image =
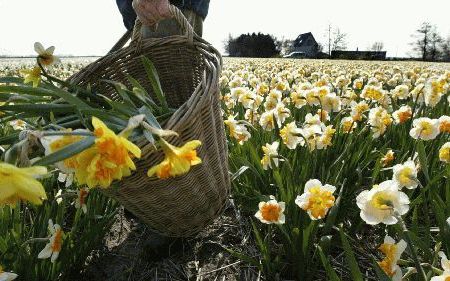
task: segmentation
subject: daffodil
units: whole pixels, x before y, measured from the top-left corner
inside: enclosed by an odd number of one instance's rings
[[[41,70],[39,66],[35,66],[31,69],[25,69],[20,71],[21,74],[25,76],[24,79],[24,83],[26,84],[30,82],[32,82],[33,87],[37,87],[39,84],[41,80]]]
[[[431,278],[430,281],[449,281],[450,279],[450,262],[444,252],[440,252],[438,253],[441,258],[441,266],[443,270],[443,272],[440,276],[436,276]]]
[[[283,202],[277,202],[277,201],[274,196],[271,195],[269,201],[265,202],[264,201],[259,203],[258,207],[259,209],[255,215],[255,217],[259,219],[262,223],[269,224],[284,224],[285,222],[285,217],[284,213],[285,207],[285,203]]]
[[[305,142],[303,138],[302,137],[302,130],[296,126],[295,122],[293,122],[286,124],[280,131],[280,135],[282,139],[284,144],[290,149],[294,149],[299,145],[303,146]]]
[[[108,188],[111,184],[113,180],[120,180],[124,177],[131,175],[131,170],[135,170],[136,167],[131,157],[133,156],[137,158],[141,158],[141,150],[135,145],[122,136],[116,134],[105,125],[102,121],[93,116],[92,123],[94,130],[94,135],[96,136],[95,145],[76,155],[76,161],[75,176],[79,184],[86,184],[91,188],[97,187]]]
[[[234,138],[238,141],[238,143],[242,145],[243,143],[249,139],[251,135],[250,134],[247,129],[245,125],[241,124],[239,124],[237,120],[234,119],[234,116],[230,115],[227,120],[224,121],[225,124],[229,129],[230,136]]]
[[[38,58],[39,62],[43,65],[48,66],[59,63],[60,59],[57,57],[53,55],[55,48],[56,47],[52,46],[46,49],[43,46],[40,42],[35,42],[34,47],[35,50],[38,54]]]
[[[264,153],[263,159],[262,157],[261,162],[264,170],[266,170],[270,168],[274,168],[271,166],[274,165],[278,168],[279,161],[278,156],[278,152],[279,142],[276,141],[271,144],[267,143],[266,144],[266,145],[261,147]]]
[[[393,180],[396,182],[400,189],[404,187],[408,189],[415,189],[418,185],[417,173],[417,169],[415,164],[413,160],[409,160],[402,164],[398,164],[393,167]]]
[[[360,209],[360,216],[367,224],[374,225],[381,223],[388,225],[392,225],[398,223],[397,215],[403,215],[407,213],[409,209],[409,204],[410,202],[408,196],[404,193],[398,190],[397,184],[391,180],[382,182],[378,185],[374,185],[372,189],[363,191],[356,197],[357,204]]]
[[[393,151],[391,150],[389,150],[382,158],[381,160],[383,167],[387,167],[394,159],[394,155],[395,155]]]
[[[0,205],[8,204],[13,206],[17,201],[22,200],[31,202],[31,203],[40,205],[47,197],[44,189],[41,183],[34,178],[48,174],[47,173],[47,168],[39,166],[24,168],[19,168],[10,164],[0,162]]]
[[[80,209],[81,209],[86,215],[87,211],[86,199],[89,193],[89,190],[84,188],[82,188],[77,191],[77,198],[75,202],[75,208]]]
[[[16,120],[10,121],[9,124],[14,130],[21,130],[21,131],[25,129],[27,125],[28,124],[24,121],[20,119],[18,119]]]
[[[411,107],[405,105],[401,107],[396,111],[392,114],[392,115],[396,124],[402,124],[404,123],[412,117],[412,111]]]
[[[430,140],[435,139],[438,134],[440,133],[439,128],[439,120],[437,119],[432,119],[424,117],[420,117],[422,118],[414,119],[413,122],[413,127],[410,131],[409,133],[411,137],[415,139]]]
[[[446,142],[440,149],[439,152],[439,157],[440,161],[447,163],[450,163],[450,142]]]
[[[392,278],[393,281],[402,281],[402,272],[400,266],[397,264],[402,254],[405,250],[407,245],[405,241],[401,239],[397,244],[393,238],[387,235],[384,239],[384,243],[380,245],[379,249],[386,257],[380,262],[378,262],[379,265],[388,276]]]
[[[48,243],[44,248],[38,255],[39,260],[40,259],[44,259],[51,258],[51,262],[54,263],[58,257],[62,247],[62,241],[64,232],[62,230],[59,224],[53,224],[53,221],[50,219],[48,223],[48,229],[51,235]]]
[[[450,133],[450,116],[448,116],[444,115],[439,118],[439,129],[441,133]]]
[[[300,196],[297,196],[295,203],[301,208],[306,211],[312,220],[316,220],[324,218],[331,207],[334,206],[335,201],[335,197],[333,195],[337,187],[327,184],[323,185],[318,179],[312,179],[305,183],[304,193]]]
[[[11,272],[7,272],[3,271],[3,267],[1,265],[0,268],[0,281],[10,281],[14,280],[19,276],[16,274]]]
[[[383,107],[379,106],[380,107],[372,108],[369,112],[369,118],[368,123],[370,124],[372,132],[373,132],[373,138],[377,138],[384,134],[388,126],[392,123],[392,119],[390,115]]]
[[[147,174],[150,177],[156,174],[157,177],[161,179],[166,179],[166,178],[179,176],[185,174],[189,172],[191,167],[202,163],[202,161],[197,155],[196,149],[201,145],[201,142],[198,140],[189,141],[181,147],[177,147],[172,145],[163,139],[161,139],[160,142],[161,147],[165,155],[165,159],[161,163],[150,168]]]
[[[351,117],[344,117],[341,121],[341,127],[343,132],[345,133],[349,133],[353,132],[353,131],[357,126],[357,122]]]
[[[45,151],[45,155],[49,155],[66,147],[67,146],[75,143],[82,140],[84,137],[77,135],[62,135],[58,136],[44,136],[39,139]],[[64,177],[64,182],[66,181],[70,174],[72,174],[78,166],[76,159],[76,155],[66,159],[62,161],[57,163],[56,166],[68,176]],[[87,132],[87,130],[75,130],[74,133],[81,132]],[[61,181],[63,178],[63,176],[61,176]]]

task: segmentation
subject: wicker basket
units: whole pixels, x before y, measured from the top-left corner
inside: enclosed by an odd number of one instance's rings
[[[190,140],[199,139],[202,143],[197,152],[204,162],[195,166],[185,175],[165,180],[151,179],[146,175],[149,168],[163,160],[163,153],[152,151],[141,145],[143,153],[142,158],[136,162],[137,170],[129,177],[121,181],[119,188],[103,190],[107,195],[116,199],[127,209],[156,231],[167,236],[182,237],[191,236],[197,233],[214,220],[223,210],[230,188],[228,169],[228,155],[219,99],[218,79],[222,62],[220,54],[207,42],[195,34],[183,14],[175,7],[171,5],[170,9],[184,34],[161,38],[141,39],[140,32],[135,32],[129,47],[121,48],[126,40],[121,39],[112,52],[89,65],[71,78],[72,82],[82,85],[90,84],[93,89],[115,100],[119,99],[112,87],[105,83],[98,83],[99,79],[115,80],[129,86],[125,73],[140,81],[150,93],[151,88],[140,58],[143,54],[151,59],[157,70],[161,84],[169,105],[178,109],[163,127],[178,132],[180,136],[167,139],[173,144],[179,146]]]

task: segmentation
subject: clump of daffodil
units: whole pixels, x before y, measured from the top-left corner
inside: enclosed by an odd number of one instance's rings
[[[285,222],[285,217],[284,213],[285,207],[285,203],[283,202],[277,202],[277,201],[274,196],[271,195],[269,201],[265,202],[264,201],[260,202],[258,206],[259,208],[258,212],[254,216],[259,219],[262,223],[269,224],[284,224]]]
[[[24,83],[26,84],[32,82],[33,87],[37,87],[41,81],[41,69],[40,67],[36,65],[31,69],[25,69],[20,71],[21,74],[24,75]]]
[[[319,180],[315,179],[310,179],[305,185],[304,193],[296,198],[295,203],[301,208],[307,212],[312,220],[316,220],[324,218],[331,207],[334,206],[335,201],[335,197],[333,195],[337,187],[327,184],[323,185]]]
[[[0,206],[6,204],[13,206],[20,200],[27,201],[39,205],[47,198],[45,191],[41,183],[36,178],[47,174],[47,168],[39,166],[24,168],[19,168],[13,165],[1,162],[0,163]]]
[[[15,280],[18,276],[17,274],[10,272],[6,272],[4,271],[2,266],[0,264],[0,280],[3,281],[10,281]]]
[[[51,262],[54,263],[58,257],[62,247],[63,234],[64,234],[59,224],[53,224],[53,221],[50,219],[48,223],[48,229],[51,235],[49,239],[49,241],[42,251],[38,254],[38,258],[40,259],[44,259],[51,258]]]
[[[396,224],[398,221],[397,215],[403,215],[407,213],[409,209],[409,204],[410,202],[408,196],[404,193],[398,190],[397,184],[391,180],[382,182],[378,185],[374,185],[372,189],[363,191],[356,197],[357,204],[360,209],[360,216],[367,224],[374,225],[381,223],[388,225]]]
[[[38,55],[38,60],[42,65],[49,66],[56,64],[60,62],[60,60],[57,56],[53,55],[55,48],[56,47],[52,46],[46,49],[43,46],[40,42],[35,42],[34,47],[35,50]]]
[[[96,138],[94,145],[76,156],[76,162],[75,175],[79,184],[86,184],[91,188],[97,187],[108,188],[114,180],[120,180],[124,177],[131,175],[131,170],[135,170],[136,167],[132,159],[133,156],[137,158],[141,158],[141,149],[121,135],[117,135],[105,125],[102,121],[93,116],[92,123],[94,130],[94,134]]]
[[[450,142],[446,142],[440,149],[439,152],[439,157],[440,161],[447,163],[450,163]]]
[[[405,250],[407,245],[405,241],[401,239],[397,244],[393,238],[387,235],[384,239],[384,243],[380,245],[379,249],[386,257],[380,262],[378,262],[379,265],[388,276],[392,278],[393,281],[402,281],[402,272],[400,266],[397,264],[402,254]]]
[[[151,177],[156,174],[157,177],[161,179],[166,179],[170,177],[174,177],[182,175],[187,173],[190,171],[191,167],[202,163],[202,161],[197,155],[196,149],[202,144],[199,140],[195,140],[187,142],[181,147],[177,147],[169,143],[162,138],[161,137],[159,143],[165,155],[164,159],[161,163],[150,168],[147,174],[150,178]]]

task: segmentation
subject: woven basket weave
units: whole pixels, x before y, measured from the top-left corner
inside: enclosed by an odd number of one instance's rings
[[[100,79],[114,80],[130,86],[125,74],[130,75],[139,81],[153,95],[148,79],[140,58],[143,55],[149,57],[155,66],[169,106],[178,109],[163,127],[178,132],[180,137],[167,138],[170,143],[179,146],[190,140],[200,140],[202,144],[197,151],[203,162],[193,167],[186,175],[163,180],[149,178],[146,174],[149,168],[161,162],[164,156],[161,152],[150,151],[149,146],[140,145],[143,152],[142,158],[136,161],[137,170],[129,177],[122,180],[119,188],[103,190],[107,195],[116,199],[127,209],[156,231],[167,236],[182,237],[191,236],[197,233],[214,220],[221,212],[226,202],[230,187],[228,171],[228,155],[219,99],[218,79],[222,62],[220,54],[207,42],[195,34],[183,14],[176,7],[170,6],[171,11],[184,34],[161,38],[142,39],[139,32],[135,32],[129,46],[121,48],[126,40],[121,39],[112,52],[89,65],[70,79],[74,83],[85,86],[89,83],[93,89],[115,100],[120,100],[113,88],[106,83],[98,83]]]

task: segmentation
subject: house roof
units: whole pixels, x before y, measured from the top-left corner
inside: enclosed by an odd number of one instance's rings
[[[304,33],[299,35],[294,41],[294,46],[296,46],[298,47],[304,44],[304,42],[306,42],[308,38],[312,38],[315,43],[316,41],[314,37],[311,32],[307,32],[309,33]]]

